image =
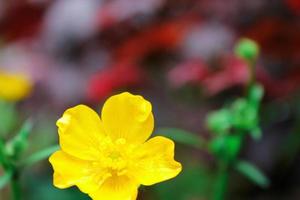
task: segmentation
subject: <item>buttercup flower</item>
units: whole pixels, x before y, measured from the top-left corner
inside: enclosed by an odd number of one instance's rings
[[[179,174],[182,168],[180,163],[174,160],[174,142],[167,138],[161,136],[157,136],[147,140],[150,136],[153,130],[154,122],[151,103],[147,101],[142,97],[125,92],[111,97],[105,102],[102,111],[101,120],[98,114],[88,107],[83,105],[76,106],[67,110],[57,122],[61,150],[54,153],[49,159],[54,169],[54,185],[59,188],[63,189],[75,185],[83,192],[88,194],[93,200],[135,200],[137,196],[138,188],[141,184],[147,186],[170,179]]]
[[[30,93],[32,89],[32,84],[31,82],[28,78],[21,74],[11,74],[4,72],[0,72],[0,99],[3,99],[7,101],[18,101],[23,99],[27,97]]]

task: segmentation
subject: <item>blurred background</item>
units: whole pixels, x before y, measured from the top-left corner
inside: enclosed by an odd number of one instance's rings
[[[250,37],[262,47],[256,70],[257,80],[266,88],[260,115],[263,137],[259,142],[247,137],[240,157],[257,165],[271,179],[271,186],[265,189],[259,188],[235,172],[230,175],[229,199],[269,200],[293,200],[300,199],[300,59],[300,0],[253,0],[249,1],[233,0],[47,0],[20,0],[8,1],[0,0],[0,70],[9,72],[26,74],[34,84],[34,89],[30,97],[17,105],[23,119],[32,118],[34,122],[33,132],[30,136],[30,144],[28,154],[58,142],[55,123],[65,109],[83,102],[99,111],[108,96],[124,91],[140,94],[152,102],[156,121],[156,127],[174,127],[184,129],[205,138],[209,138],[209,133],[205,124],[207,113],[216,109],[242,95],[249,76],[245,63],[235,57],[233,50],[234,45],[240,37]],[[157,199],[166,200],[210,200],[213,192],[212,187],[215,174],[215,159],[209,154],[177,143],[176,159],[183,163],[184,171],[175,179],[150,187],[140,188],[139,200]],[[52,185],[52,169],[47,160],[26,169],[22,177],[23,198],[27,200],[82,200],[90,199],[75,188],[59,190]],[[8,189],[1,191],[0,199],[8,199]]]

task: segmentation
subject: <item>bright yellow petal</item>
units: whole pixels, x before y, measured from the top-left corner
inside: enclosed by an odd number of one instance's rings
[[[78,106],[68,109],[63,115],[57,122],[60,144],[62,150],[71,155],[82,159],[89,160],[95,160],[99,157],[99,152],[98,150],[102,139],[105,135],[102,127],[102,123],[97,113],[88,107],[83,105],[78,105]]]
[[[87,178],[89,175],[89,162],[74,157],[67,154],[62,151],[58,151],[51,155],[51,156],[49,160],[53,167],[54,172],[54,176],[53,180],[55,186],[62,189],[65,188],[75,185],[81,182],[86,182]]]
[[[0,71],[0,98],[9,101],[16,101],[21,100],[29,95],[32,89],[32,84],[30,80],[26,77],[24,75],[16,74],[8,74]]]
[[[180,163],[174,160],[174,146],[175,146],[173,141],[164,137],[158,136],[151,139],[142,145],[137,151],[137,156],[135,157],[136,163],[130,171],[130,173],[134,175],[142,185],[150,185],[170,179],[176,176],[180,173],[182,167]]]
[[[100,189],[95,192],[88,194],[91,196],[93,200],[136,200],[137,196],[138,189],[138,185],[132,180],[125,176],[115,176],[117,177],[112,177],[106,180],[100,188]]]
[[[142,143],[147,140],[151,134],[153,130],[154,124],[154,120],[152,112],[152,108],[151,103],[147,101],[141,96],[131,94],[126,92],[110,97],[105,103],[102,110],[102,119],[105,130],[109,135],[113,139],[125,138],[128,143]]]
[[[53,179],[53,184],[57,187],[61,189],[67,188],[75,185],[84,193],[88,194],[93,192],[98,191],[101,186],[111,175],[107,171],[97,164],[95,165],[93,161],[86,161],[72,156],[60,150],[51,155],[49,160],[53,167],[54,172]]]

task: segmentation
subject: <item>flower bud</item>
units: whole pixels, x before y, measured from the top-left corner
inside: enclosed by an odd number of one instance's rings
[[[260,50],[259,45],[253,40],[246,38],[241,38],[237,43],[235,47],[235,54],[239,57],[246,60],[247,61],[254,61],[258,57]]]

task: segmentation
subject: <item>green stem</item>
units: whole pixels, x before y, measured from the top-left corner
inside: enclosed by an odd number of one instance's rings
[[[248,82],[246,88],[246,95],[247,93],[246,97],[248,95],[250,90],[254,84],[256,80],[256,76],[255,72],[256,68],[256,61],[254,60],[248,60],[247,62],[249,73],[249,77]]]
[[[212,199],[217,200],[224,200],[226,197],[226,193],[228,185],[229,169],[228,164],[226,163],[220,163],[219,166],[219,171],[216,184],[215,187],[214,198]]]
[[[11,181],[11,185],[12,199],[15,200],[20,200],[21,198],[21,189],[18,176],[14,177],[13,178]]]
[[[213,200],[224,200],[226,199],[229,182],[229,179],[230,171],[232,167],[236,161],[238,157],[242,145],[240,146],[239,146],[236,153],[231,159],[221,160],[219,161],[218,165],[219,169],[218,172],[217,179],[214,192]],[[235,134],[240,136],[239,138],[243,143],[244,139],[244,134],[239,132],[236,132]]]
[[[11,189],[12,199],[15,200],[19,200],[21,199],[21,195],[19,181],[19,174],[16,168],[7,158],[4,148],[5,148],[4,143],[2,139],[0,139],[0,162],[2,166],[5,171],[5,173],[12,173],[11,181]]]

